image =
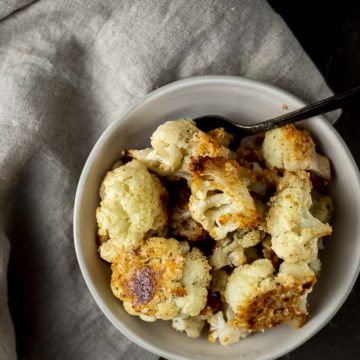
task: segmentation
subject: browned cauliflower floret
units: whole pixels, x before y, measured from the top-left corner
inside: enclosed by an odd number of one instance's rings
[[[136,150],[130,150],[127,152],[130,156],[143,162],[153,171],[161,175],[168,175],[189,178],[189,166],[190,158],[196,158],[204,156],[215,157],[229,157],[229,150],[211,137],[197,128],[195,122],[189,119],[180,119],[167,122],[159,126],[153,134],[151,138],[152,149]]]
[[[205,239],[207,235],[207,233],[204,229],[201,224],[195,221],[191,216],[189,208],[189,199],[191,194],[190,190],[187,185],[176,182],[177,186],[169,193],[173,197],[171,200],[169,210],[169,219],[168,223],[171,230],[172,235],[177,238],[184,238],[190,241],[194,241],[198,240]],[[173,193],[176,193],[175,197]]]
[[[249,332],[239,328],[233,325],[233,319],[235,318],[235,314],[229,306],[226,306],[224,311],[219,311],[210,317],[207,321],[210,325],[208,337],[209,342],[215,343],[218,338],[221,344],[225,346],[233,344],[239,342],[240,338],[244,338],[248,336]]]
[[[97,222],[99,227],[98,232],[101,242],[100,249],[100,256],[105,260],[111,262],[118,254],[122,248],[128,249],[137,247],[143,239],[145,234],[151,230],[159,230],[167,223],[167,217],[165,200],[167,193],[156,176],[149,173],[145,165],[135,159],[125,165],[116,168],[108,172],[102,184],[100,192],[102,199],[99,207],[96,212]]]
[[[189,206],[192,217],[203,226],[215,240],[220,240],[225,238],[229,232],[244,228],[255,228],[259,223],[259,215],[254,201],[247,188],[245,181],[241,176],[241,168],[235,160],[228,160],[221,158],[214,158],[204,157],[192,163],[191,168],[191,181],[190,185],[191,191]]]
[[[307,295],[311,290],[316,281],[315,275],[306,263],[293,264],[289,264],[285,262],[281,264],[278,275],[274,276],[274,268],[270,260],[264,259],[254,261],[251,265],[244,265],[235,269],[229,277],[225,294],[226,299],[231,308],[235,313],[235,317],[232,321],[232,325],[248,331],[257,331],[276,326],[282,323],[290,323],[298,328],[303,325],[308,315],[306,300]]]
[[[310,211],[311,203],[311,184],[308,172],[301,170],[294,173],[286,172],[279,182],[277,187],[277,191],[270,201],[270,205],[267,217],[267,228],[268,232],[271,236],[272,248],[277,256],[289,262],[294,263],[304,261],[308,263],[317,258],[318,250],[318,238],[323,236],[330,235],[332,230],[331,225],[323,223],[311,215]]]
[[[210,267],[205,256],[196,247],[190,252],[187,242],[179,242],[175,239],[155,238],[149,238],[138,249],[120,253],[112,264],[111,288],[115,296],[123,301],[124,308],[129,314],[140,316],[143,320],[152,321],[159,319],[167,320],[179,317],[197,316],[206,305],[207,299],[207,288],[210,282]]]
[[[330,164],[328,158],[317,153],[315,149],[315,144],[309,132],[305,130],[299,130],[293,125],[289,125],[265,132],[265,138],[263,144],[263,154],[268,166],[290,171],[303,170],[308,170],[319,176],[329,180],[331,176],[330,169]]]

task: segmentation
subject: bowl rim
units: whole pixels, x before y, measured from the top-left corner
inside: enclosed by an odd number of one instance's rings
[[[118,118],[108,125],[96,142],[88,156],[81,173],[77,186],[75,197],[73,219],[73,228],[74,244],[76,255],[82,275],[89,290],[96,303],[107,318],[121,333],[133,342],[148,351],[160,356],[175,360],[187,360],[188,358],[181,355],[178,355],[159,348],[148,341],[138,336],[116,319],[97,291],[85,264],[84,255],[80,243],[80,224],[79,219],[82,200],[84,196],[83,189],[93,163],[97,156],[98,152],[107,141],[115,129],[123,123],[138,107],[163,95],[170,91],[174,91],[181,88],[190,86],[203,84],[230,83],[241,86],[246,86],[255,87],[261,91],[287,97],[301,106],[305,106],[307,104],[296,96],[291,93],[276,86],[259,81],[239,76],[215,75],[207,75],[203,76],[195,76],[170,83],[159,88],[149,93],[134,103],[120,114]],[[355,283],[360,271],[360,256],[357,265],[352,277],[349,281],[346,289],[343,293],[338,302],[317,326],[307,334],[299,341],[280,347],[269,356],[260,356],[259,359],[268,360],[275,359],[288,353],[303,344],[322,329],[334,316],[341,307],[349,295]],[[360,173],[356,163],[351,153],[343,139],[329,121],[322,116],[318,116],[316,121],[321,121],[337,139],[339,143],[343,148],[351,163],[357,177],[358,184],[360,184]]]

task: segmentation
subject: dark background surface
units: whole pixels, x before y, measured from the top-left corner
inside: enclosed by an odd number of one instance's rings
[[[319,69],[335,93],[360,85],[360,0],[344,1],[327,1],[319,0],[315,1],[295,0],[290,1],[280,0],[268,0],[274,8],[281,15]],[[281,359],[301,360],[306,359],[325,359],[329,360],[360,359],[360,281],[358,280],[352,292],[343,306],[326,327],[303,345]],[[360,98],[357,104],[346,108],[335,126],[349,147],[359,167],[360,165]]]
[[[338,93],[360,85],[360,0],[338,1],[315,0],[311,1],[301,0],[268,0],[274,9],[282,16],[305,50],[317,66],[334,92]],[[345,303],[332,320],[318,333],[304,344],[292,352],[280,358],[279,360],[309,360],[316,359],[337,360],[360,359],[360,281],[359,278]],[[359,167],[360,165],[360,98],[357,103],[344,109],[341,118],[336,122],[335,127],[350,149]]]

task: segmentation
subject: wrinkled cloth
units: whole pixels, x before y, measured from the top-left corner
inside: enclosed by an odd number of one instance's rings
[[[72,218],[75,190],[82,167],[90,150],[103,130],[131,104],[156,88],[179,79],[206,74],[240,75],[274,84],[290,91],[307,101],[313,101],[331,95],[330,91],[320,74],[282,20],[264,0],[145,0],[141,1],[127,0],[3,0],[0,5],[0,198],[1,211],[0,226],[0,360],[21,359],[150,359],[158,358],[133,344],[112,326],[98,308],[85,285],[75,256],[72,233]],[[329,118],[334,121],[337,114]]]

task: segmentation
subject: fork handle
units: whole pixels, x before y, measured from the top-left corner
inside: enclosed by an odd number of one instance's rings
[[[250,127],[245,126],[246,130],[252,133],[258,133],[267,131],[275,128],[307,119],[332,111],[341,108],[345,102],[351,100],[360,93],[360,86],[336,95],[330,97],[320,101],[314,104],[303,107],[299,109],[271,119],[261,123],[249,126]]]

